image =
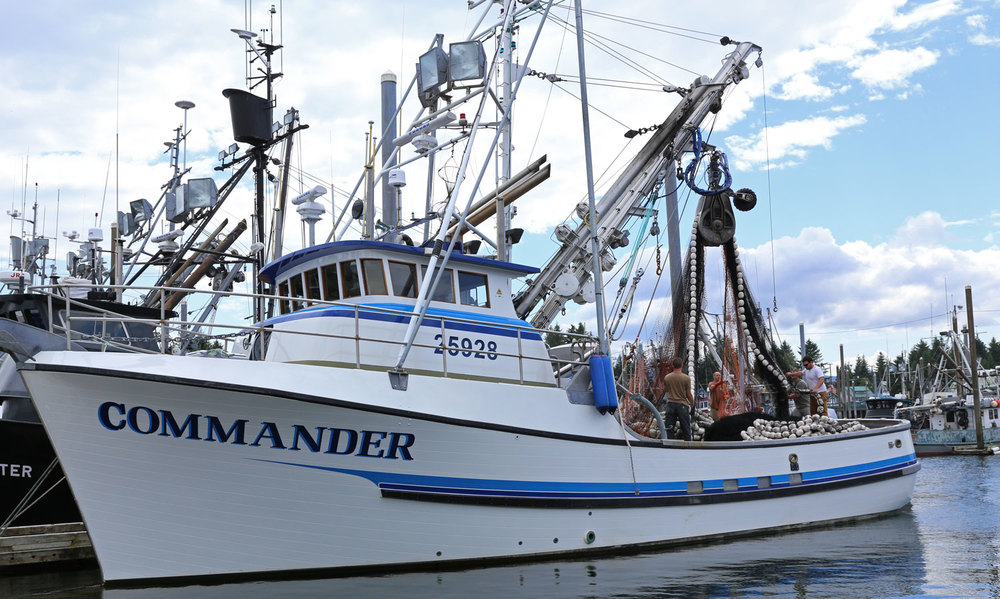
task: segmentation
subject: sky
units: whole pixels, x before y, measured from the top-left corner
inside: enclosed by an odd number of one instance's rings
[[[780,339],[797,346],[800,322],[827,362],[838,360],[841,343],[847,358],[884,352],[894,356],[950,326],[950,311],[965,304],[965,285],[973,288],[976,330],[982,338],[1000,337],[1000,206],[993,184],[996,158],[1000,4],[997,0],[856,0],[684,3],[586,0],[583,28],[593,35],[586,49],[597,196],[645,138],[625,139],[624,132],[661,123],[680,96],[662,91],[663,84],[686,87],[699,75],[714,75],[728,49],[717,42],[723,35],[762,46],[762,68],[750,66],[750,78],[728,90],[721,113],[702,124],[706,140],[727,153],[735,188],[752,188],[759,198],[753,211],[738,214],[736,237],[750,285]],[[370,120],[379,125],[379,80],[386,71],[397,73],[401,93],[413,76],[416,59],[440,32],[447,43],[466,39],[486,5],[470,11],[465,0],[297,1],[269,3],[211,0],[83,3],[55,0],[7,6],[6,50],[0,57],[3,144],[0,148],[0,200],[19,211],[38,199],[40,232],[54,239],[57,260],[73,247],[61,232],[103,227],[134,198],[156,199],[171,172],[164,144],[186,119],[176,100],[195,102],[186,115],[189,134],[182,160],[193,176],[226,180],[216,155],[233,142],[224,88],[246,88],[245,44],[230,29],[248,29],[285,46],[274,65],[284,76],[276,83],[277,117],[293,106],[309,126],[294,147],[294,161],[305,174],[290,182],[294,192],[332,183],[336,192],[323,198],[329,212],[317,228],[325,236],[361,174]],[[514,172],[545,154],[554,175],[518,203],[513,226],[526,229],[513,260],[540,265],[557,249],[552,232],[586,196],[575,37],[559,20],[573,20],[571,3],[557,3],[530,57],[528,69],[564,77],[561,83],[525,76],[514,115]],[[651,273],[640,282],[640,294],[657,293],[633,307],[661,318],[670,302]],[[423,212],[426,177],[417,169],[402,192],[404,217]],[[515,59],[527,61],[538,18],[520,23]],[[594,322],[593,305],[569,305],[561,323]],[[696,198],[682,192],[682,234],[689,230]],[[251,190],[245,185],[227,210],[242,219]],[[301,246],[300,226],[290,219],[286,250]],[[638,259],[652,273],[653,247],[645,246]],[[404,129],[418,111],[409,105],[400,120]],[[482,190],[492,189],[497,172],[489,168]],[[709,277],[722,259],[709,253]],[[609,296],[617,291],[617,270],[610,275]],[[478,169],[487,156],[473,153],[472,165]],[[440,155],[436,169],[457,163]],[[494,6],[484,24],[500,18]],[[437,180],[435,203],[444,198]],[[624,264],[631,246],[617,255]]]

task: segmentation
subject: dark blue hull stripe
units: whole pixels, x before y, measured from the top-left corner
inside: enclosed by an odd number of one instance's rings
[[[759,499],[771,496],[818,492],[841,487],[867,483],[902,475],[917,466],[916,455],[910,454],[897,458],[852,466],[802,473],[802,482],[792,484],[788,474],[770,476],[768,486],[758,486],[758,477],[738,479],[738,488],[730,491],[724,490],[724,480],[693,481],[702,485],[701,493],[688,493],[688,481],[645,483],[636,486],[631,483],[598,483],[494,480],[400,474],[318,466],[275,460],[258,460],[271,463],[333,472],[365,478],[376,485],[384,497],[433,501],[532,507],[638,507],[652,505],[711,503]]]
[[[514,319],[503,319],[470,313],[463,313],[462,319],[495,321],[495,324],[477,323],[450,320],[447,315],[439,316],[430,311],[421,323],[421,327],[431,327],[441,331],[443,319],[446,331],[462,331],[516,338],[519,332],[522,339],[535,341],[543,339],[541,334],[522,321]],[[347,318],[354,319],[356,310],[340,307],[329,307],[304,310],[273,318],[265,322],[266,326],[303,319],[327,317]],[[365,306],[359,306],[357,313],[359,319],[363,320],[403,324],[408,324],[411,318],[410,314],[401,314],[382,311]]]

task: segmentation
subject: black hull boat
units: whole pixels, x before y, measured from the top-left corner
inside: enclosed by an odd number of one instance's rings
[[[78,522],[82,520],[74,498],[60,466],[56,460],[54,451],[42,425],[38,423],[13,420],[0,420],[0,510],[0,527],[25,526]]]

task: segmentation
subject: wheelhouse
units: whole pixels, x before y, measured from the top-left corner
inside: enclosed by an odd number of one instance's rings
[[[265,351],[265,360],[382,369],[394,366],[420,290],[428,274],[429,249],[379,242],[334,242],[295,252],[263,268],[261,278],[276,290],[275,316],[264,323],[270,334]],[[435,375],[549,385],[555,384],[551,363],[540,332],[516,316],[511,294],[512,279],[537,272],[535,268],[466,255],[456,251],[450,257],[430,293],[429,306],[406,364],[407,371]]]

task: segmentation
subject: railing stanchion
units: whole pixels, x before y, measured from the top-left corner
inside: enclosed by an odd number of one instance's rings
[[[447,366],[447,353],[445,320],[443,316],[440,320],[441,328],[441,343],[442,365],[442,371],[444,376],[447,377],[448,373]]]
[[[361,365],[360,350],[360,312],[359,307],[356,303],[354,307],[355,325],[355,334],[356,356],[356,362],[355,366],[360,369]]]
[[[71,322],[71,305],[70,298],[67,291],[67,295],[65,298],[65,316],[64,327],[66,335],[66,349],[71,350],[72,331]],[[54,315],[52,311],[51,296],[50,298],[49,308],[50,318],[50,324],[55,321]]]
[[[160,323],[161,352],[165,354],[168,353],[167,340],[167,336],[165,310],[165,293],[162,287],[159,290]]]
[[[518,356],[519,376],[519,380],[520,384],[524,384],[524,372],[522,342],[521,331],[523,330],[519,327],[516,329],[517,333],[517,348]]]

